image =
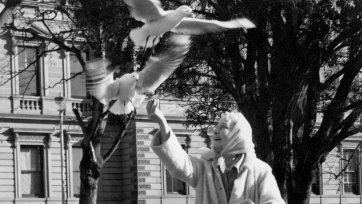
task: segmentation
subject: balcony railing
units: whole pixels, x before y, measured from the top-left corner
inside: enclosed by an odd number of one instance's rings
[[[38,99],[20,99],[19,102],[20,107],[19,108],[24,111],[41,111],[42,109],[42,101]]]
[[[11,107],[3,109],[6,110],[11,110],[12,113],[31,114],[42,114],[43,112],[43,102],[40,97],[28,96],[13,96],[12,99]]]
[[[78,111],[84,115],[89,115],[92,110],[91,105],[91,101],[86,99],[70,99],[72,109],[77,109]]]
[[[0,98],[0,104],[4,104],[0,111],[4,113],[24,114],[41,115],[54,115],[58,114],[57,109],[57,105],[56,105],[53,97],[46,97],[24,96],[16,96],[8,98]],[[92,112],[91,104],[91,100],[87,99],[81,99],[67,98],[66,110],[65,114],[70,116],[73,115],[72,109],[77,109],[81,115],[88,115]]]

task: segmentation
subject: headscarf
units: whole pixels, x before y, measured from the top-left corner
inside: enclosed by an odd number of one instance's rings
[[[246,153],[250,153],[255,154],[254,145],[252,141],[252,131],[251,127],[249,123],[243,115],[239,112],[227,112],[221,117],[231,121],[232,119],[232,123],[235,123],[228,135],[228,139],[225,144],[223,148],[219,153],[212,150],[203,154],[202,157],[205,159],[216,159],[222,157],[234,156],[240,154]]]
[[[223,148],[220,153],[217,154],[217,157],[221,157],[232,156],[239,154],[241,154],[251,152],[255,152],[254,149],[254,145],[252,141],[252,131],[251,127],[249,123],[243,115],[239,112],[228,112],[226,113],[225,113],[223,117],[224,117],[228,120],[232,120],[232,122],[236,122],[234,126],[228,135],[228,140]]]

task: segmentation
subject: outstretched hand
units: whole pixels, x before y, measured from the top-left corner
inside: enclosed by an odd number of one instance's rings
[[[162,112],[160,111],[159,106],[159,100],[157,99],[150,99],[148,103],[146,108],[149,119],[157,123],[159,123],[163,121],[164,120],[164,116]]]
[[[161,137],[159,137],[159,144],[160,144],[167,140],[170,132],[170,128],[167,123],[166,119],[162,112],[160,111],[159,106],[159,100],[157,99],[151,99],[148,103],[146,108],[149,119],[157,123],[159,123],[158,124],[160,128]]]

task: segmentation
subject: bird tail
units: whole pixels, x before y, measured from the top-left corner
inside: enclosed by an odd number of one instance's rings
[[[133,98],[132,102],[135,108],[139,108],[142,104],[146,97],[146,95],[137,93],[137,91],[136,91],[134,99]]]
[[[132,103],[131,102],[127,102],[119,100],[118,100],[110,107],[109,111],[117,115],[128,114],[133,111],[134,111],[134,107]]]
[[[131,29],[130,36],[131,40],[133,41],[135,45],[141,47],[150,48],[159,43],[159,41],[160,41],[158,36],[152,36],[144,29],[141,28]]]
[[[106,105],[108,101],[107,96],[107,88],[113,81],[113,72],[108,71],[107,68],[110,63],[108,60],[104,59],[96,59],[87,62],[85,67],[86,77],[86,84],[87,90],[91,95],[95,97],[102,103]]]

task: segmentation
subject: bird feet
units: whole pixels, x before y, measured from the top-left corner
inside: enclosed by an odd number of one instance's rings
[[[152,52],[151,52],[153,56],[154,52],[155,42],[158,40],[159,36],[157,36],[153,39],[152,44]]]
[[[146,52],[147,48],[147,46],[150,36],[147,36],[143,50],[141,56],[144,56]]]
[[[151,55],[155,54],[154,53],[154,48],[157,41],[159,41],[160,37],[161,36],[155,36],[157,37],[153,38],[152,42],[151,51]],[[143,51],[142,52],[142,56],[144,56],[146,52],[147,48],[148,42],[151,36],[148,36],[146,39]]]

